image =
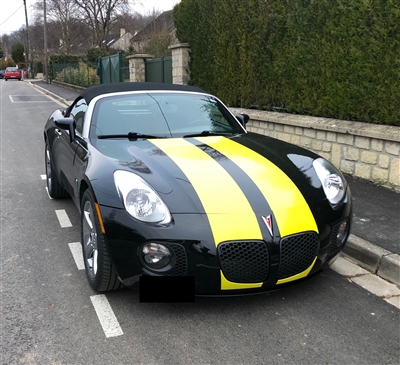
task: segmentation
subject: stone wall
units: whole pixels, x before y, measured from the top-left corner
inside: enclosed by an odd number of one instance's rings
[[[231,108],[233,114],[245,113],[251,117],[246,130],[280,139],[301,146],[313,151],[329,160],[343,172],[355,176],[368,180],[380,185],[400,191],[400,127],[388,126],[346,121],[326,118],[322,118],[246,109]]]
[[[179,43],[169,47],[172,53],[172,70],[173,84],[188,85],[189,79],[190,78],[189,73],[190,49],[189,43]]]
[[[145,80],[145,63],[146,59],[153,59],[154,57],[153,55],[145,54],[134,54],[136,55],[127,56],[126,58],[128,59],[129,63],[129,70],[130,82],[144,82]]]

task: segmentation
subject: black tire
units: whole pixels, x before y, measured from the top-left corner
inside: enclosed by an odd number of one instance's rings
[[[68,197],[68,193],[59,183],[53,168],[51,152],[48,144],[46,141],[45,148],[45,163],[46,179],[49,197],[56,199],[60,199]]]
[[[89,283],[93,289],[99,292],[103,292],[115,290],[125,287],[118,279],[114,266],[108,253],[105,240],[105,236],[101,231],[100,225],[95,206],[93,195],[88,188],[83,195],[81,203],[81,241],[86,274]]]

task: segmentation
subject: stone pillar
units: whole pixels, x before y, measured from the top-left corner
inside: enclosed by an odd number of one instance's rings
[[[173,84],[188,85],[190,78],[189,70],[190,52],[190,45],[187,43],[180,43],[168,47],[172,52],[172,80]]]
[[[129,61],[129,68],[130,82],[145,82],[145,60],[154,58],[154,56],[149,54],[134,54],[136,55],[126,56]]]

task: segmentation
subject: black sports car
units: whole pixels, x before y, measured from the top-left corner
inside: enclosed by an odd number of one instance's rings
[[[244,294],[280,288],[287,283],[311,276],[327,266],[340,252],[348,238],[351,220],[351,195],[344,177],[331,163],[312,152],[285,142],[246,131],[247,115],[234,115],[215,97],[195,87],[152,83],[119,83],[93,86],[84,91],[66,111],[57,110],[48,119],[44,131],[47,184],[49,195],[54,198],[72,197],[81,214],[82,247],[88,281],[94,289],[101,292],[135,284],[140,278],[159,277],[179,278],[192,277],[196,295]]]

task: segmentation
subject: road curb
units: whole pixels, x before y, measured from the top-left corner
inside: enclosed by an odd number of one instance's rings
[[[27,81],[25,81],[45,94],[50,96],[58,101],[62,103],[67,107],[71,104],[65,99],[35,84],[35,82]]]
[[[372,243],[361,238],[351,234],[342,252],[342,255],[349,258],[360,266],[377,275],[395,284],[400,286],[400,255],[395,254]]]

